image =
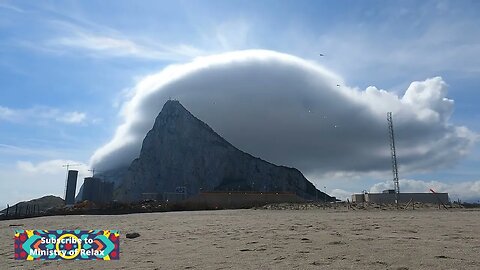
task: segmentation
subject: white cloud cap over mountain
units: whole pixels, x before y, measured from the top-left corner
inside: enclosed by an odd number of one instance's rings
[[[242,150],[277,164],[296,167],[306,174],[333,172],[369,172],[390,170],[390,156],[387,131],[386,112],[393,112],[399,159],[404,171],[421,171],[452,164],[468,152],[479,136],[465,127],[457,126],[449,122],[454,106],[453,100],[447,98],[447,84],[439,77],[413,82],[402,96],[371,86],[364,90],[348,87],[341,77],[316,64],[294,56],[266,50],[247,50],[197,58],[190,63],[169,66],[157,73],[146,77],[133,88],[131,98],[124,103],[121,112],[123,122],[117,129],[111,141],[98,149],[91,158],[91,165],[100,171],[128,165],[139,153],[142,141],[168,98],[177,99],[194,115],[206,123],[227,140]]]

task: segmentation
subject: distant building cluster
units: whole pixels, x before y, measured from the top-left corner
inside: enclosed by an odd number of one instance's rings
[[[82,199],[83,201],[87,200],[96,203],[107,203],[113,200],[113,195],[114,183],[110,182],[103,181],[102,179],[95,177],[87,177],[84,179]]]
[[[105,181],[99,178],[95,177],[87,177],[84,179],[83,190],[81,200],[83,201],[87,200],[92,202],[101,204],[111,202],[113,198],[114,183]],[[77,170],[68,170],[66,187],[65,192],[65,205],[73,205],[75,202],[75,195],[78,172]]]
[[[448,193],[399,193],[398,196],[399,203],[417,202],[420,203],[431,203],[433,204],[442,203],[444,204],[448,202]],[[357,203],[361,203],[365,202],[369,203],[386,204],[391,204],[395,203],[396,195],[394,190],[385,190],[381,193],[367,193],[353,194],[351,197],[352,202]]]

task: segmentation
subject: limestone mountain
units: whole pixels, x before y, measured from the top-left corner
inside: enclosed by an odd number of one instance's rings
[[[282,166],[278,166],[253,156],[238,149],[224,139],[205,123],[195,117],[181,105],[179,101],[169,100],[165,104],[156,119],[153,127],[147,134],[143,142],[139,157],[132,162],[115,193],[116,200],[125,201],[134,201],[141,200],[143,193],[155,193],[160,196],[166,192],[178,192],[179,188],[185,190],[189,197],[203,191],[238,191],[285,192],[294,192],[305,199],[326,198],[330,201],[334,199],[316,189],[312,183],[307,180],[299,170]]]

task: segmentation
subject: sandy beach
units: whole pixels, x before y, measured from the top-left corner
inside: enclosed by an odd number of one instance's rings
[[[57,216],[5,221],[0,221],[0,269],[6,269],[398,269],[480,269],[480,210],[452,209],[448,211],[435,209],[421,210],[365,210],[349,211],[342,209],[290,210],[236,210],[202,211],[138,214],[111,216]],[[121,231],[120,261],[14,261],[13,250],[13,230],[18,229],[116,229]],[[138,232],[140,237],[126,240],[125,233]]]

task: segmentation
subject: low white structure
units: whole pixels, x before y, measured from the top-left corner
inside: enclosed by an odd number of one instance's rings
[[[359,194],[353,194],[351,197],[352,202],[355,203],[361,203],[365,202],[365,194],[363,193]]]
[[[449,202],[448,193],[399,193],[399,203],[408,203],[411,199],[413,203],[414,202],[427,203],[431,203],[436,204],[440,202],[444,204]],[[389,190],[382,193],[371,193],[353,194],[351,198],[352,198],[352,202],[359,203],[365,202],[383,204],[391,204],[395,203],[395,193]]]

